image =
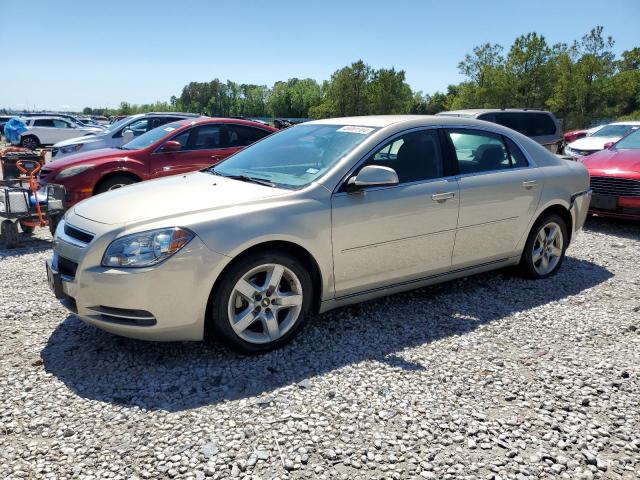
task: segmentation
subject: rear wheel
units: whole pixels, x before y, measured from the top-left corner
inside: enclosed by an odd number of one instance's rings
[[[21,231],[28,235],[30,235],[34,232],[35,228],[34,226],[26,225],[25,223],[21,222],[20,223]]]
[[[101,181],[98,185],[95,190],[95,194],[98,194],[117,189],[137,182],[133,177],[126,175],[113,175]]]
[[[19,240],[19,236],[17,224],[9,220],[4,220],[0,225],[0,238],[2,246],[8,249],[15,248],[18,244]]]
[[[312,302],[312,282],[310,274],[298,260],[284,253],[255,253],[240,260],[225,273],[214,293],[210,322],[213,332],[233,348],[244,353],[261,353],[280,347],[297,335],[305,322]]]
[[[537,279],[547,278],[557,273],[564,259],[568,241],[567,225],[561,217],[555,214],[548,214],[538,220],[534,225],[528,237],[520,263],[520,268],[524,275],[530,278]]]
[[[26,148],[31,150],[35,150],[40,147],[40,143],[37,137],[36,137],[32,135],[27,135],[29,136],[22,137],[20,144],[23,148]]]

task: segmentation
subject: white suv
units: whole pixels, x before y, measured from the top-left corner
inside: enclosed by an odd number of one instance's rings
[[[135,137],[147,132],[164,124],[192,117],[196,118],[201,116],[197,114],[171,112],[167,113],[151,113],[131,115],[120,120],[110,125],[106,129],[95,135],[88,137],[76,137],[55,144],[52,149],[52,157],[56,159],[80,152],[86,152],[92,150],[106,148],[116,148],[128,142]]]
[[[31,149],[35,149],[42,146],[51,145],[70,138],[86,135],[93,135],[104,130],[96,127],[84,127],[69,120],[61,117],[49,116],[35,116],[22,119],[28,129],[20,135],[15,143],[23,147]]]

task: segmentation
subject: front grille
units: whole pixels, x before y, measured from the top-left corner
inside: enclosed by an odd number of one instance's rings
[[[594,193],[600,194],[629,197],[640,197],[640,180],[636,180],[624,178],[612,177],[606,177],[592,176],[590,180],[590,184]]]
[[[57,263],[58,272],[64,276],[74,279],[76,273],[78,265],[77,263],[63,257],[58,256]]]
[[[86,244],[90,243],[93,239],[94,235],[84,231],[78,229],[68,224],[64,224],[64,233],[71,238],[75,239]]]

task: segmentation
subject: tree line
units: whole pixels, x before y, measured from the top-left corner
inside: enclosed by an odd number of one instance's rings
[[[376,69],[359,60],[334,72],[329,79],[319,83],[313,79],[292,78],[272,85],[241,84],[231,81],[192,82],[185,86],[179,96],[172,96],[170,101],[139,105],[122,102],[117,109],[103,109],[85,108],[83,114],[122,115],[152,111],[184,111],[219,116],[322,118],[353,115],[417,113],[432,114],[440,111],[467,108],[538,108],[550,110],[565,121],[565,128],[582,127],[599,120],[626,118],[640,118],[640,46],[624,51],[618,59],[613,52],[614,40],[603,35],[603,28],[599,26],[572,43],[549,44],[544,36],[533,32],[517,37],[507,51],[502,45],[487,43],[476,47],[459,62],[458,69],[465,78],[461,83],[448,86],[446,91],[429,94],[412,90],[406,81],[405,71],[385,68]]]

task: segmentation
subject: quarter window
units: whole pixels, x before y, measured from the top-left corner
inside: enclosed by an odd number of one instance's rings
[[[409,133],[395,139],[385,145],[369,158],[363,165],[377,165],[389,167],[396,171],[400,183],[404,183],[434,179],[443,177],[443,162],[437,130],[426,130]]]
[[[511,168],[526,167],[529,163],[515,143],[508,139],[506,145],[502,136],[486,132],[462,130],[447,132],[455,152],[459,173],[464,174],[506,170]]]

